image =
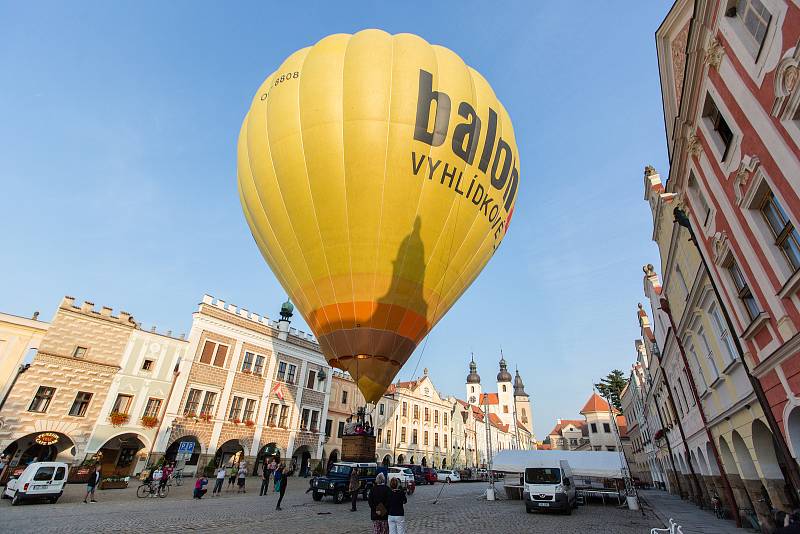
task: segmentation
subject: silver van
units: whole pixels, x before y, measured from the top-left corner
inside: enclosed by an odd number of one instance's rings
[[[524,485],[523,496],[527,512],[531,513],[536,510],[558,510],[570,514],[577,504],[576,492],[571,469],[568,462],[564,460],[558,460],[551,463],[544,459],[536,465],[526,466],[524,476]]]

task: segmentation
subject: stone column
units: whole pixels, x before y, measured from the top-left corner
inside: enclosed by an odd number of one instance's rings
[[[759,479],[754,480],[750,479],[743,479],[743,483],[752,503],[752,507],[756,514],[764,532],[768,533],[773,531],[775,527],[774,522],[770,508],[763,498],[764,487]]]
[[[729,482],[738,508],[752,508],[752,503],[741,479],[738,474],[726,474]]]
[[[788,513],[794,508],[787,494],[785,480],[781,479],[763,479],[763,483],[769,495],[773,507]]]

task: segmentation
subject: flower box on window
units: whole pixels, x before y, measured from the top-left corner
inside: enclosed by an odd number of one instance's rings
[[[234,418],[230,420],[233,423],[237,425],[241,423],[241,420],[238,418]]]
[[[256,423],[252,420],[247,420],[243,423],[248,427],[253,427],[255,424]]]
[[[659,430],[653,436],[655,440],[659,440],[663,438],[665,434],[665,432],[663,428]]]
[[[184,412],[184,417],[189,418],[193,418],[191,419],[197,418],[197,414],[195,412],[191,411],[188,411]]]
[[[120,426],[126,424],[130,418],[129,414],[118,412],[112,412],[109,416],[109,420],[113,426]]]
[[[153,416],[143,416],[141,419],[141,424],[146,428],[155,428],[158,424],[159,421],[157,417]]]
[[[205,422],[210,422],[210,421],[212,417],[210,413],[202,413],[199,415],[199,419]]]
[[[252,374],[252,371],[249,369],[244,369],[243,368],[242,373],[247,374]]]

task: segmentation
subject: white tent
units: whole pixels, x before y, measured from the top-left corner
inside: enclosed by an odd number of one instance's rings
[[[526,467],[551,466],[558,465],[559,460],[567,460],[575,476],[582,477],[615,478],[622,478],[622,466],[619,452],[595,451],[532,450],[503,450],[494,455],[492,466],[492,470],[509,473],[524,473]]]

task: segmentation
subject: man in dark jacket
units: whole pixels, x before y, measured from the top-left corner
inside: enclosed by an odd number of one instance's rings
[[[353,512],[357,511],[356,504],[358,495],[358,491],[360,487],[359,475],[358,468],[354,467],[351,471],[349,482],[348,490],[351,494],[351,503],[352,501],[351,510]]]
[[[91,502],[93,503],[97,502],[95,499],[95,491],[98,484],[101,479],[101,465],[97,464],[94,471],[92,472],[88,481],[87,482],[87,492],[83,502],[87,504],[87,499],[91,496]]]

